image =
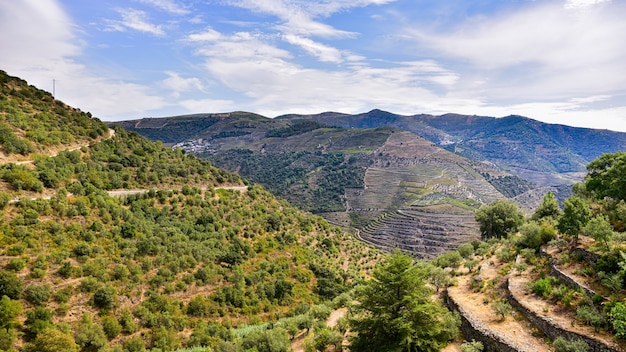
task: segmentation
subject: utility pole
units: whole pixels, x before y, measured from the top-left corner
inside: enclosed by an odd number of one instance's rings
[[[56,98],[55,89],[56,91],[56,79],[53,79],[53,94],[52,92],[53,98]]]

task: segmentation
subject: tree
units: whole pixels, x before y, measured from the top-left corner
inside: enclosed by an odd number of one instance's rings
[[[81,349],[76,343],[71,335],[55,329],[53,328],[47,328],[40,332],[37,336],[28,350],[28,351],[39,352],[77,352]]]
[[[95,306],[101,309],[107,310],[112,308],[116,300],[116,294],[114,289],[110,287],[106,286],[98,289],[94,294],[93,298],[93,302]]]
[[[605,197],[610,197],[617,200],[621,200],[626,199],[626,180],[623,176],[626,172],[626,152],[618,152],[605,154],[588,164],[587,169],[588,173],[584,183],[586,190],[594,193],[597,198],[601,199]]]
[[[275,329],[260,331],[254,331],[245,336],[242,341],[242,345],[245,350],[255,349],[259,352],[288,352],[290,349],[290,341],[288,337],[288,333],[282,328],[275,328]]]
[[[481,235],[483,239],[496,238],[500,238],[517,231],[518,227],[522,225],[524,221],[524,216],[523,214],[514,203],[504,200],[496,200],[490,205],[482,207],[476,211],[475,218],[480,226]]]
[[[618,302],[611,309],[609,314],[609,318],[615,332],[615,338],[626,339],[626,303]]]
[[[614,232],[612,227],[607,218],[603,216],[599,216],[592,218],[582,230],[584,234],[593,238],[598,242],[603,242],[608,251],[608,242],[613,236]]]
[[[0,297],[5,295],[12,299],[19,299],[22,293],[22,282],[14,273],[6,271],[0,271]]]
[[[94,323],[93,318],[90,313],[85,312],[82,317],[75,338],[76,343],[80,346],[82,351],[97,351],[105,346],[107,342],[107,339],[105,333],[101,324]]]
[[[559,206],[558,202],[555,198],[554,194],[550,190],[543,198],[542,202],[537,208],[533,214],[531,218],[536,221],[544,220],[544,219],[549,221],[551,220],[555,221],[559,218],[562,212]]]
[[[591,213],[587,204],[582,198],[574,196],[567,199],[564,204],[564,210],[558,222],[557,229],[563,234],[573,237],[575,241],[577,241],[579,232],[589,221]]]
[[[458,335],[458,319],[451,313],[431,300],[432,291],[425,286],[424,280],[420,275],[417,267],[413,266],[412,259],[396,250],[387,260],[376,267],[372,278],[358,290],[354,308],[355,316],[349,320],[351,330],[354,334],[351,338],[350,351],[438,351]]]

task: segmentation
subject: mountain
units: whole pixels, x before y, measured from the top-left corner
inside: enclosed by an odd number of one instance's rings
[[[299,210],[256,185],[247,187],[239,176],[218,168],[209,162],[117,127],[111,132],[99,119],[66,105],[16,77],[0,72],[0,124],[2,128],[0,181],[0,350],[43,351],[115,351],[172,350],[190,346],[237,350],[254,336],[251,331],[272,333],[275,342],[290,345],[286,328],[268,329],[269,323],[284,326],[301,321],[306,330],[332,310],[329,302],[362,279],[381,255],[321,218]]]
[[[287,115],[277,118],[287,120],[304,118],[326,124],[348,128],[373,128],[383,126],[390,126],[413,132],[453,152],[474,160],[491,162],[501,169],[542,186],[550,186],[560,184],[571,184],[582,179],[587,164],[604,153],[609,153],[626,149],[626,133],[565,126],[545,123],[515,115],[499,118],[470,115],[447,114],[439,116],[427,115],[400,115],[378,110],[373,110],[367,113],[352,115],[337,113],[326,113],[314,115]]]

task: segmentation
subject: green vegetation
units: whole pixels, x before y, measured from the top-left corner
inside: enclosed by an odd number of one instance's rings
[[[343,200],[346,188],[363,188],[364,182],[365,168],[356,163],[352,159],[341,153],[325,153],[302,151],[287,152],[279,154],[256,154],[249,150],[234,149],[209,157],[215,164],[230,169],[238,169],[240,173],[256,183],[266,185],[269,191],[302,209],[316,213],[339,211],[345,211]]]
[[[346,292],[363,279],[380,254],[358,243],[319,217],[304,213],[276,198],[259,186],[251,186],[241,192],[220,187],[243,184],[238,176],[217,168],[209,162],[117,128],[114,138],[104,138],[103,124],[85,114],[73,111],[55,114],[58,125],[46,125],[49,130],[75,131],[73,143],[85,143],[75,151],[60,145],[58,152],[34,155],[32,165],[7,163],[0,166],[2,193],[2,218],[0,228],[0,350],[45,351],[143,351],[147,349],[166,351],[197,346],[223,351],[230,350],[285,351],[289,349],[288,330],[276,325],[284,319],[294,319],[298,329],[311,330],[331,312],[323,304]],[[2,102],[27,110],[33,107],[31,89],[9,79]],[[3,114],[15,136],[28,136],[26,126],[15,126],[19,113],[11,112]],[[109,196],[106,191],[135,188],[142,192],[119,197]],[[243,325],[268,327],[255,332],[236,334],[237,328]],[[34,151],[47,151],[44,142],[30,138]],[[52,100],[49,109],[69,108]],[[83,127],[65,127],[65,120]],[[25,113],[21,118],[33,120],[33,116]],[[352,301],[343,297],[344,305]]]
[[[108,130],[107,126],[99,120],[92,118],[90,114],[69,107],[59,101],[54,100],[52,95],[29,85],[21,79],[7,75],[4,71],[0,71],[0,145],[5,154],[18,154],[27,155],[33,152],[46,150],[50,147],[92,142],[105,135]]]
[[[354,307],[355,315],[350,322],[351,329],[354,333],[351,339],[350,351],[438,351],[458,335],[458,319],[431,299],[431,292],[425,285],[424,278],[420,276],[416,266],[412,266],[412,258],[395,251],[388,260],[375,268],[373,278],[368,281],[359,290],[356,297],[358,302]]]
[[[513,202],[502,200],[497,200],[490,205],[481,207],[480,209],[475,212],[476,220],[480,225],[480,231],[483,239],[496,238],[500,238],[505,237],[509,234],[515,233],[524,221],[524,216]]]
[[[266,138],[279,137],[288,137],[301,134],[321,128],[326,127],[326,126],[320,123],[313,121],[307,120],[302,121],[294,121],[294,123],[288,126],[271,130],[266,133]]]

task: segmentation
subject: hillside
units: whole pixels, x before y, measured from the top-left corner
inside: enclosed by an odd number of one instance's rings
[[[386,249],[401,248],[421,257],[428,258],[477,237],[477,226],[473,219],[473,209],[499,198],[513,197],[531,192],[536,186],[484,163],[475,162],[454,154],[415,134],[393,128],[372,128],[368,129],[331,127],[314,121],[301,119],[270,119],[244,113],[198,115],[160,119],[147,119],[114,123],[151,136],[159,136],[155,129],[170,137],[178,123],[201,125],[205,119],[215,121],[208,127],[197,132],[194,137],[173,146],[209,159],[216,164],[264,186],[274,194],[303,209],[316,213],[345,228],[357,227],[360,239]],[[529,195],[520,202],[531,209],[542,199]]]
[[[498,118],[469,115],[447,114],[439,116],[427,115],[400,115],[378,110],[373,110],[367,113],[352,115],[337,113],[326,113],[314,115],[285,115],[278,119],[310,119],[322,123],[349,128],[374,128],[384,126],[390,126],[413,132],[441,146],[462,156],[479,161],[489,161],[505,171],[542,186],[551,186],[559,184],[571,184],[582,179],[587,164],[604,153],[609,153],[626,149],[626,133],[565,126],[545,123],[519,116],[510,116]]]
[[[386,249],[398,246],[423,257],[431,257],[445,248],[455,247],[460,241],[476,238],[477,228],[472,219],[472,210],[496,198],[512,198],[526,210],[534,209],[548,190],[554,192],[561,203],[571,194],[569,186],[538,186],[521,178],[502,171],[482,159],[478,162],[447,151],[431,142],[406,131],[387,127],[369,128],[350,128],[332,127],[356,116],[332,113],[308,116],[287,116],[271,119],[248,113],[237,112],[228,114],[204,114],[158,119],[146,119],[113,123],[157,139],[160,133],[167,139],[180,129],[179,124],[200,126],[210,121],[211,125],[203,129],[199,128],[194,135],[173,145],[194,154],[207,158],[219,166],[240,174],[251,181],[262,184],[275,194],[306,210],[322,215],[328,220],[345,228],[356,226],[362,239]],[[388,113],[368,114],[364,121],[371,125],[391,124],[399,116]],[[420,122],[421,132],[430,130],[429,136],[442,132]],[[451,216],[439,218],[435,214],[443,212]],[[460,226],[449,226],[451,220]],[[404,216],[408,212],[416,216]]]
[[[287,329],[267,330],[265,323],[299,319],[307,323],[322,319],[331,308],[324,304],[344,292],[365,276],[380,254],[350,237],[321,218],[300,211],[257,186],[245,187],[239,177],[198,158],[117,128],[114,134],[106,134],[107,126],[89,115],[68,107],[14,77],[4,76],[1,99],[12,109],[3,113],[9,135],[33,149],[22,156],[33,161],[28,163],[4,162],[0,167],[0,350],[41,351],[45,348],[67,351],[88,351],[107,350],[142,351],[146,348],[170,351],[185,347],[239,348],[252,340],[250,324],[273,333],[277,340],[289,344]],[[73,130],[74,138],[66,143],[43,143],[24,126],[16,125],[15,115],[30,127],[40,123],[35,114],[46,115],[45,124],[49,137]],[[121,190],[131,190],[127,196],[111,196]]]

